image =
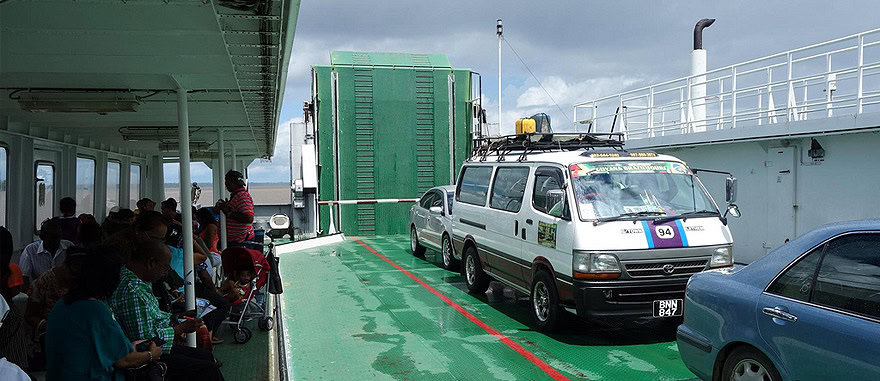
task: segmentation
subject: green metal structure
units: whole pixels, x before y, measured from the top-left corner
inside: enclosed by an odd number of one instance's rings
[[[472,108],[468,101],[472,94],[472,72],[468,69],[453,69],[445,55],[392,53],[370,53],[333,51],[330,66],[312,66],[312,101],[318,150],[319,176],[319,200],[367,200],[389,198],[417,198],[432,186],[454,183],[457,171],[470,152]],[[353,235],[367,235],[407,233],[409,203],[394,204],[364,204],[335,206],[334,221],[338,230]],[[323,231],[328,231],[331,207],[320,206],[320,226]]]

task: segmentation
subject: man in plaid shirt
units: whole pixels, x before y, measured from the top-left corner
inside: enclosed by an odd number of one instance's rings
[[[121,270],[119,286],[109,300],[109,304],[123,331],[130,340],[146,340],[157,337],[166,342],[161,346],[163,354],[160,360],[168,366],[167,373],[168,380],[188,380],[192,379],[207,380],[224,380],[212,355],[208,352],[184,346],[173,345],[175,336],[194,332],[202,325],[201,319],[191,319],[172,325],[172,314],[161,311],[158,302],[152,291],[151,282],[162,279],[170,268],[171,254],[167,245],[158,240],[148,240],[138,244],[125,267]]]

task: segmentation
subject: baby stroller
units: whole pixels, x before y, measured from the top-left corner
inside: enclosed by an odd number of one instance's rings
[[[230,316],[224,323],[230,325],[234,331],[234,342],[242,344],[248,342],[253,333],[241,323],[244,321],[249,321],[259,317],[258,326],[261,330],[268,331],[274,327],[274,321],[269,312],[266,304],[268,299],[261,291],[268,282],[270,270],[270,266],[266,257],[261,251],[242,247],[229,247],[221,253],[223,271],[228,275],[234,274],[236,270],[244,267],[250,270],[253,277],[239,301],[233,304]]]

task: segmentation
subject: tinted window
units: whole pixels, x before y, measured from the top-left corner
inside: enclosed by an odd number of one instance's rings
[[[118,206],[120,198],[120,168],[121,166],[119,162],[108,161],[107,166],[106,200],[106,208],[108,212],[113,206]]]
[[[442,192],[438,191],[431,192],[433,193],[434,197],[431,199],[429,207],[439,206],[442,210],[443,204],[443,199]]]
[[[556,191],[562,190],[561,184],[559,184],[562,174],[556,170],[548,168],[539,168],[535,176],[535,182],[533,190],[533,205],[536,210],[559,217],[562,216],[562,199],[557,191],[550,194],[550,191]],[[555,176],[552,173],[558,172]]]
[[[422,208],[428,209],[433,201],[436,197],[435,193],[433,192],[428,192],[420,199],[419,204]]]
[[[859,234],[841,237],[830,242],[827,248],[818,273],[811,301],[817,304],[876,318],[880,318],[880,234]]]
[[[768,288],[768,292],[796,300],[804,301],[808,301],[809,299],[814,277],[818,263],[824,246],[816,249],[792,266],[777,278],[775,282]]]
[[[453,204],[454,200],[454,194],[450,192],[451,193],[447,193],[447,194],[448,214],[451,215],[452,213]]]
[[[523,196],[529,172],[529,168],[525,167],[521,168],[500,167],[496,173],[493,185],[490,207],[497,209],[513,212],[518,212],[521,206]]]
[[[492,167],[464,167],[463,173],[459,188],[457,200],[466,203],[478,205],[485,205],[488,192],[488,187],[492,171]]]
[[[8,151],[6,147],[0,146],[0,224],[6,225],[7,207],[7,188],[8,176],[7,178],[8,161],[7,157]]]
[[[77,213],[94,214],[94,203],[96,186],[95,183],[95,171],[96,165],[94,159],[82,157],[76,157],[76,206]]]

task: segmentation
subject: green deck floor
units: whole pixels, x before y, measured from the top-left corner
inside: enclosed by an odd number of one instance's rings
[[[349,238],[345,242],[282,255],[280,259],[285,290],[283,308],[285,329],[289,344],[287,349],[289,373],[293,380],[387,379],[476,380],[533,380],[550,378],[542,370],[395,268]],[[674,327],[629,325],[617,328],[589,328],[570,315],[560,332],[550,335],[535,331],[528,310],[528,297],[494,283],[487,294],[478,296],[468,295],[462,275],[438,267],[439,255],[429,249],[423,259],[411,255],[407,236],[367,237],[363,242],[424,281],[490,326],[508,337],[570,379],[613,380],[685,380],[694,378],[681,361],[674,339]]]

